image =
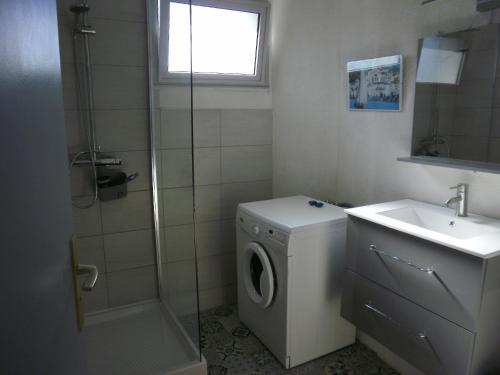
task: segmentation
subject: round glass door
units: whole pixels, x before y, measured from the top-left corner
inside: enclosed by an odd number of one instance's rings
[[[245,288],[250,299],[259,306],[264,309],[270,306],[273,300],[275,289],[275,279],[271,261],[268,255],[262,246],[254,242],[249,242],[245,248],[243,255],[244,269],[243,276]]]

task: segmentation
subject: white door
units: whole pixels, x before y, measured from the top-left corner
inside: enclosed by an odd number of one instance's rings
[[[251,300],[263,309],[268,308],[272,303],[274,298],[276,281],[272,263],[265,249],[259,244],[255,242],[249,242],[245,247],[243,251],[243,280],[246,291]]]
[[[2,0],[0,12],[0,117],[1,182],[0,271],[0,374],[32,375],[37,374],[64,375],[83,375],[85,371],[82,341],[78,335],[70,256],[70,240],[72,236],[72,215],[67,161],[68,157],[65,135],[56,7],[56,0]]]

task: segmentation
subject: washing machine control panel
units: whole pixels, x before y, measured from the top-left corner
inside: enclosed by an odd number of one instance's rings
[[[252,218],[244,214],[240,214],[237,219],[238,225],[242,227],[246,232],[258,238],[266,238],[270,240],[274,241],[282,245],[286,245],[288,238],[287,234],[281,230],[261,222],[257,222]]]
[[[286,233],[284,233],[278,230],[272,228],[268,228],[267,233],[267,237],[272,240],[279,242],[281,244],[285,245],[287,242],[287,237]]]

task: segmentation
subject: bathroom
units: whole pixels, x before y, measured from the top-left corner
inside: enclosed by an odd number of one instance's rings
[[[2,228],[3,296],[0,374],[357,374],[496,373],[500,365],[489,357],[488,344],[500,342],[494,334],[480,350],[484,359],[465,365],[449,365],[449,355],[413,341],[397,350],[393,342],[366,329],[348,309],[357,285],[343,276],[337,295],[345,294],[336,311],[358,329],[348,345],[313,356],[297,365],[284,364],[259,332],[240,316],[238,241],[241,218],[238,208],[247,203],[307,195],[307,210],[344,210],[327,202],[340,202],[354,206],[349,213],[347,257],[337,267],[357,268],[352,246],[362,207],[408,199],[436,206],[459,195],[449,187],[465,184],[462,200],[450,201],[450,228],[475,232],[474,215],[493,219],[491,239],[500,216],[497,191],[500,186],[496,99],[499,92],[496,83],[500,14],[496,0],[48,0],[26,1],[6,0],[0,13],[1,45],[2,150],[8,162],[4,163],[6,213]],[[477,33],[484,31],[495,36],[491,48],[472,61],[474,46],[462,48],[461,79],[470,73],[485,86],[473,87],[469,103],[481,103],[474,114],[463,117],[477,125],[459,119],[460,132],[439,135],[420,128],[431,94],[416,78],[424,37]],[[349,109],[349,62],[399,55],[400,78],[398,111]],[[483,326],[457,310],[450,314],[406,294],[405,300],[419,306],[424,317],[429,311],[472,336],[485,329],[498,332],[498,322]],[[236,52],[247,53],[247,65],[238,60],[245,73],[207,74],[214,65],[227,63]],[[469,274],[457,260],[453,272],[466,278],[491,260],[485,256],[475,258]],[[225,26],[223,16],[233,12],[242,18]],[[417,267],[431,265],[415,256],[407,261]],[[469,217],[455,216],[455,206],[469,209]],[[499,292],[499,281],[490,280],[490,297]],[[468,61],[478,64],[482,74],[470,72]],[[229,51],[214,41],[215,37],[232,46]],[[386,315],[400,326],[405,317]],[[440,295],[444,309],[454,304]],[[431,267],[429,274],[444,276]],[[234,27],[233,36],[223,27]],[[167,68],[178,63],[176,71]]]

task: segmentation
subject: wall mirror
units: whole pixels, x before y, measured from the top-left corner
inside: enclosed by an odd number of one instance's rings
[[[486,26],[424,38],[419,41],[418,65],[417,70],[411,158],[401,158],[400,160],[428,163],[475,170],[485,170],[500,173],[500,86],[499,45],[500,29],[498,24],[491,24]]]

